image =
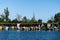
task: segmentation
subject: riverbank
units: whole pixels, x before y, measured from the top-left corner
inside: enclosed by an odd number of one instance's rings
[[[8,30],[6,31],[10,30],[14,30],[23,31],[60,31],[60,29],[56,26],[52,26],[50,23],[46,24],[27,24],[15,23],[6,24],[8,23],[4,24],[6,23],[2,24],[0,24],[0,30]]]

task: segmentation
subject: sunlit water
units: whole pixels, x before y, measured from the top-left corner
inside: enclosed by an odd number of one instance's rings
[[[0,40],[60,40],[60,32],[56,32],[52,31],[51,32],[45,31],[0,31]]]

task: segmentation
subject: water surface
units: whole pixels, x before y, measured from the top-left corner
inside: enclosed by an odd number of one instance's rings
[[[60,32],[50,31],[52,32],[44,31],[13,31],[9,30],[11,31],[0,31],[0,40],[60,40]]]

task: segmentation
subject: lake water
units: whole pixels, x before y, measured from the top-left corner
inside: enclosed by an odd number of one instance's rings
[[[0,31],[0,40],[60,40],[60,32],[56,32],[52,31],[51,32],[45,31]]]

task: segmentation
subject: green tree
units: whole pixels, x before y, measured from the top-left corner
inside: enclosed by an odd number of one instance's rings
[[[32,24],[33,23],[36,22],[34,13],[32,18],[31,19]]]
[[[56,22],[60,22],[60,12],[56,14],[55,13],[54,20]]]
[[[55,14],[54,18],[54,22],[57,23],[58,27],[60,26],[60,12],[56,14]]]
[[[48,20],[47,23],[52,23],[52,20]]]
[[[8,19],[9,13],[8,8],[6,8],[4,9],[5,17],[6,22],[10,21],[9,20],[9,17]]]
[[[5,18],[3,14],[1,15],[0,16],[1,16],[1,20],[4,21]]]
[[[22,20],[22,22],[27,22],[27,17],[25,15]]]
[[[38,23],[42,23],[42,20],[40,19],[38,19]]]
[[[11,23],[17,23],[18,22],[17,19],[15,19],[11,21],[13,22]]]
[[[2,21],[1,17],[0,19],[0,23]]]

